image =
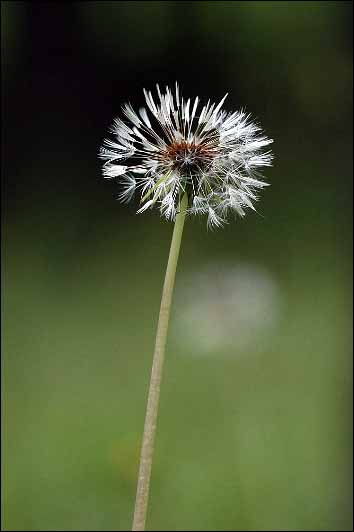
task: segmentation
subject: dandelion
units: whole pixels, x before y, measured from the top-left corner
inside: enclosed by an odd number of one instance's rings
[[[268,185],[260,175],[260,167],[271,166],[272,152],[263,150],[273,141],[262,134],[261,130],[244,111],[227,112],[221,109],[227,95],[216,105],[209,102],[200,109],[199,98],[184,100],[176,83],[174,96],[168,86],[163,94],[157,84],[159,104],[155,102],[152,93],[144,90],[146,103],[151,115],[142,107],[137,114],[129,103],[123,106],[123,112],[130,124],[116,118],[111,129],[116,140],[105,140],[99,156],[104,160],[103,175],[107,178],[118,178],[121,185],[120,199],[124,202],[130,201],[136,192],[140,194],[139,214],[156,205],[167,220],[174,221],[179,210],[182,196],[187,195],[186,214],[207,216],[207,226],[218,227],[227,222],[228,216],[233,213],[243,217],[247,208],[254,209],[254,203],[258,200],[257,191]]]
[[[200,265],[194,270],[182,276],[180,289],[174,302],[176,319],[172,329],[175,345],[183,347],[186,355],[196,357],[207,356],[230,357],[248,355],[258,352],[260,347],[265,345],[270,333],[277,324],[282,302],[279,287],[270,272],[259,264],[245,263],[224,263],[219,262]]]
[[[142,213],[156,206],[164,218],[175,223],[162,294],[145,420],[132,531],[140,531],[145,529],[160,390],[173,288],[184,223],[187,215],[206,215],[208,227],[219,227],[227,222],[230,214],[244,216],[248,208],[255,210],[254,204],[258,198],[257,191],[267,186],[260,173],[262,167],[271,166],[272,154],[264,149],[273,141],[263,134],[261,128],[243,111],[228,112],[222,109],[226,96],[216,105],[209,102],[201,108],[199,98],[184,100],[176,83],[174,95],[168,86],[163,94],[157,84],[158,100],[154,100],[151,92],[143,90],[148,110],[141,108],[137,114],[130,104],[124,104],[123,110],[126,120],[116,118],[111,129],[114,139],[105,139],[99,155],[104,160],[103,171],[104,178],[116,178],[121,186],[119,196],[121,202],[129,202],[137,193],[140,198],[140,206],[137,212]]]

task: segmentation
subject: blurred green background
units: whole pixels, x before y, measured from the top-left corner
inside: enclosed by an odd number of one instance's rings
[[[227,110],[244,107],[257,118],[274,141],[275,166],[265,172],[272,186],[265,190],[257,211],[219,231],[207,232],[205,219],[187,221],[178,273],[163,385],[147,529],[156,530],[352,530],[352,95],[352,3],[343,1],[293,2],[18,2],[2,1],[2,247],[2,422],[2,530],[130,530],[139,454],[159,302],[172,228],[156,212],[135,216],[136,205],[125,206],[114,200],[118,184],[102,180],[97,152],[110,124],[125,101],[143,105],[142,88],[179,81],[185,95],[218,100],[228,91]]]

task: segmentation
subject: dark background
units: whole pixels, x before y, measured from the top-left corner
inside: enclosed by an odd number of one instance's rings
[[[154,211],[135,216],[136,205],[124,206],[114,200],[118,184],[103,180],[97,153],[111,123],[125,101],[143,105],[142,89],[179,81],[185,95],[218,101],[227,91],[226,110],[245,108],[257,118],[274,141],[274,167],[265,172],[272,186],[266,189],[255,213],[212,233],[206,230],[206,220],[188,220],[178,272],[162,394],[148,530],[351,530],[352,368],[351,330],[352,312],[352,2],[12,2],[1,3],[2,53],[2,96],[3,396],[3,530],[126,530],[130,527],[148,382],[160,294],[172,227]]]

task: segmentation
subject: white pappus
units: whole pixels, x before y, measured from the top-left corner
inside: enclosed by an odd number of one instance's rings
[[[119,199],[124,202],[130,201],[136,192],[140,192],[140,213],[158,204],[162,216],[169,220],[174,220],[179,208],[182,195],[186,193],[188,197],[187,214],[206,214],[208,227],[221,226],[232,212],[244,217],[246,208],[254,209],[254,203],[258,198],[256,192],[267,185],[260,173],[260,168],[271,166],[272,153],[263,149],[274,141],[263,134],[261,128],[243,111],[228,112],[221,109],[227,95],[216,105],[209,102],[201,108],[199,98],[185,100],[181,95],[177,82],[173,94],[168,86],[163,94],[157,84],[158,103],[155,102],[151,92],[144,90],[145,99],[150,115],[144,107],[137,114],[129,103],[124,105],[122,109],[128,123],[116,117],[111,130],[115,140],[105,139],[99,155],[104,160],[103,171],[104,178],[118,178],[121,188]]]

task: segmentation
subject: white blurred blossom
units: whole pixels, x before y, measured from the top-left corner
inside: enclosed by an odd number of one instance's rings
[[[173,333],[175,344],[182,342],[184,347],[189,344],[189,352],[198,355],[226,354],[231,356],[237,353],[246,353],[251,350],[261,347],[266,336],[276,324],[279,315],[280,299],[279,289],[273,277],[263,268],[257,265],[243,264],[232,266],[225,264],[210,265],[199,271],[187,275],[179,281],[179,288],[176,298],[175,314],[173,326]]]

